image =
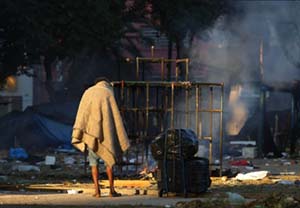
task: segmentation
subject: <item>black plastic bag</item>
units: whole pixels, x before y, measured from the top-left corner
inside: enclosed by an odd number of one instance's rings
[[[175,159],[187,159],[191,158],[197,153],[198,149],[198,139],[195,133],[190,129],[168,129],[167,131],[160,134],[152,141],[151,146],[151,151],[152,155],[155,160],[159,160],[168,159],[166,160]],[[166,148],[166,158],[164,158],[165,150]]]

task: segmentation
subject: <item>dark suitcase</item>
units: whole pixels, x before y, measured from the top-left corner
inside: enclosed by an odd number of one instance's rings
[[[204,158],[199,158],[195,157],[188,160],[184,160],[184,162],[181,160],[162,160],[158,161],[158,165],[157,180],[158,184],[159,196],[161,196],[165,193],[171,192],[188,194],[189,193],[202,193],[206,192],[208,188],[211,184],[211,181],[209,171],[209,163],[208,159]]]

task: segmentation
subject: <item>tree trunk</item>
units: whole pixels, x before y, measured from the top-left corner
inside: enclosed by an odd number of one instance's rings
[[[53,78],[52,73],[51,66],[53,59],[48,56],[45,56],[44,61],[44,67],[46,75],[45,87],[47,91],[49,96],[49,100],[50,102],[54,102],[56,100],[55,97],[55,92],[53,86],[53,82],[52,84]]]

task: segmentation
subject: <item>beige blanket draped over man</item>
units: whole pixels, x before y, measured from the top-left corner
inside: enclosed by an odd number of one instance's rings
[[[78,149],[83,152],[87,148],[101,158],[105,163],[107,167],[111,169],[123,152],[127,150],[130,146],[127,134],[124,127],[121,115],[116,102],[111,84],[104,78],[101,78],[96,81],[96,84],[86,90],[83,95],[80,102],[75,122],[73,127],[72,138],[72,144]],[[95,195],[100,195],[100,191],[98,191],[98,179],[95,185],[96,189],[97,189]],[[111,192],[115,192],[112,186],[111,188]]]

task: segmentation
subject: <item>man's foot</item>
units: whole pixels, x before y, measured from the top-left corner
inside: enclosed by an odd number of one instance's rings
[[[98,198],[102,197],[101,196],[101,194],[93,194],[93,197]]]
[[[118,197],[122,196],[122,194],[115,191],[111,192],[110,192],[109,196],[112,197]]]
[[[92,196],[96,198],[100,198],[102,196],[99,194],[93,194]]]
[[[102,197],[101,196],[101,193],[99,189],[98,191],[94,191],[96,192],[91,196],[98,198]]]

